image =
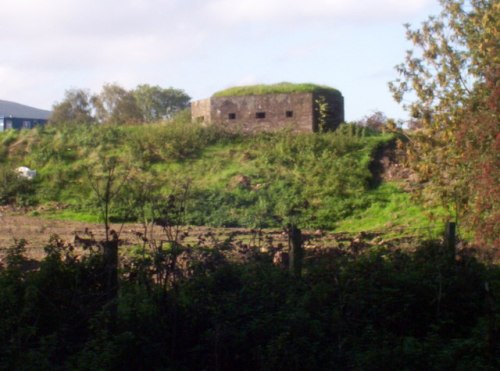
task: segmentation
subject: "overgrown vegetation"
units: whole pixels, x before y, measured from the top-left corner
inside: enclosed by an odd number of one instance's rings
[[[169,118],[179,111],[188,107],[190,98],[183,90],[171,88],[163,88],[146,84],[138,85],[134,90],[128,90],[116,84],[105,84],[97,95],[83,89],[71,89],[66,91],[64,99],[54,105],[49,120],[52,124],[63,124],[69,122],[75,122],[80,124],[99,123],[104,124],[147,123],[156,122]]]
[[[408,134],[410,138],[408,149],[409,164],[419,176],[424,186],[420,195],[427,204],[449,206],[460,222],[466,223],[474,230],[477,241],[500,247],[498,226],[500,222],[500,172],[499,149],[500,127],[499,123],[500,111],[499,87],[500,75],[500,59],[498,37],[500,6],[499,1],[487,0],[441,0],[442,9],[439,15],[431,17],[416,30],[407,25],[407,39],[412,43],[413,49],[408,51],[404,62],[396,67],[401,76],[390,85],[397,102],[406,102],[405,106],[414,118],[414,125],[420,129]]]
[[[23,256],[24,242],[19,240],[10,250],[0,271],[0,369],[77,370],[101,369],[240,370],[394,370],[497,370],[499,366],[498,327],[500,272],[498,266],[487,266],[478,262],[469,251],[462,251],[456,256],[435,242],[422,246],[413,253],[381,248],[364,252],[335,249],[308,252],[305,258],[304,272],[301,277],[294,276],[271,263],[271,255],[258,253],[252,248],[228,240],[209,250],[188,248],[181,245],[168,249],[137,248],[137,253],[124,260],[120,270],[118,295],[111,303],[107,296],[104,260],[97,244],[78,258],[70,246],[54,237],[46,248],[47,256],[34,271]],[[237,254],[246,264],[238,264],[229,257]],[[116,319],[110,318],[110,306],[117,306]]]
[[[336,230],[354,233],[369,231],[377,231],[383,233],[386,238],[401,236],[423,237],[425,239],[430,239],[442,233],[447,215],[445,210],[441,208],[426,209],[422,206],[412,200],[411,194],[401,189],[401,187],[394,183],[383,183],[382,185],[370,191],[365,196],[370,207],[359,210],[352,215],[342,220],[337,223]],[[467,239],[466,231],[462,231],[461,238]]]
[[[23,206],[29,206],[35,204],[36,200],[33,196],[36,190],[37,182],[20,177],[18,173],[8,167],[0,166],[0,204],[12,204],[12,203]]]
[[[92,214],[96,222],[101,210],[94,186],[102,164],[111,159],[117,162],[117,170],[127,181],[110,210],[112,220],[136,220],[128,206],[133,198],[142,199],[144,188],[151,189],[151,194],[168,195],[181,185],[189,184],[185,220],[187,224],[219,226],[276,227],[292,222],[304,227],[334,229],[340,221],[350,218],[358,218],[376,202],[380,205],[388,202],[397,186],[388,187],[381,193],[371,186],[372,175],[369,166],[376,149],[394,139],[391,134],[377,134],[369,129],[347,124],[333,133],[315,134],[300,134],[289,132],[247,134],[228,132],[219,127],[205,127],[190,122],[187,117],[169,123],[144,126],[86,125],[71,124],[52,126],[31,131],[1,133],[3,166],[9,169],[25,164],[38,171],[39,176],[32,188],[31,200],[42,205],[56,202],[67,205],[58,217],[70,216],[87,221]],[[408,207],[413,204],[409,197],[399,199]],[[407,225],[410,221],[400,217],[395,224]],[[386,223],[395,218],[386,214]],[[424,219],[420,218],[421,223],[428,224]]]
[[[232,87],[215,93],[212,95],[215,97],[236,96],[253,95],[276,94],[283,93],[281,94],[300,93],[318,93],[341,94],[338,90],[328,86],[308,83],[295,84],[293,83],[284,82],[280,83],[267,85],[263,84],[259,85],[253,85]]]
[[[148,126],[94,125],[93,110],[102,124],[157,120],[165,111],[149,105],[161,90],[141,85],[135,94],[109,84],[98,98],[74,91],[60,107],[61,120],[55,125],[28,131],[0,133],[0,202],[25,206],[63,204],[65,215],[81,218],[101,216],[106,234],[100,241],[88,230],[74,237],[82,250],[52,235],[41,261],[31,261],[24,256],[27,241],[17,239],[0,262],[0,369],[83,370],[162,370],[499,370],[500,267],[476,259],[477,250],[456,246],[452,235],[446,244],[431,241],[406,249],[393,243],[388,234],[368,246],[356,237],[321,248],[303,249],[305,241],[296,226],[356,231],[385,229],[394,235],[404,231],[432,237],[443,226],[423,218],[423,212],[396,183],[375,183],[369,166],[376,152],[395,138],[391,135],[375,134],[371,129],[396,131],[396,125],[377,113],[363,120],[365,127],[345,124],[333,133],[297,134],[288,132],[245,134],[191,124],[188,119]],[[409,134],[409,157],[420,177],[420,192],[447,207],[456,205],[455,216],[467,218],[484,243],[498,243],[497,151],[498,133],[498,57],[495,53],[495,24],[500,5],[489,1],[442,0],[443,14],[426,22],[421,31],[408,31],[409,38],[423,51],[422,60],[409,53],[406,64],[398,67],[404,78],[392,86],[399,101],[412,85],[418,99],[411,107],[421,130]],[[288,225],[289,250],[271,238],[259,239],[258,246],[235,240],[235,233],[219,241],[210,231],[188,244],[186,223],[220,226],[238,226],[259,227]],[[143,230],[134,232],[138,242],[119,257],[120,236],[108,224],[112,219],[141,221]],[[22,178],[14,169],[22,164],[36,169],[39,175],[33,182]],[[282,84],[271,88],[251,87],[255,94],[274,89],[310,89],[318,87]]]

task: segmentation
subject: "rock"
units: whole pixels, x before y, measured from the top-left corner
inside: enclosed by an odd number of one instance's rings
[[[21,166],[21,167],[16,168],[16,170],[19,175],[20,176],[29,180],[31,180],[35,178],[37,174],[36,170],[33,170],[25,166]]]

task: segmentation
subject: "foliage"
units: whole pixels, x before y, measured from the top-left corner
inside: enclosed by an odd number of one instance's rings
[[[75,122],[80,124],[84,124],[93,122],[91,98],[90,94],[88,91],[81,89],[71,89],[67,91],[66,90],[64,100],[58,103],[53,106],[49,122],[54,123]]]
[[[92,101],[95,108],[97,121],[101,123],[115,123],[113,124],[133,123],[140,122],[142,118],[141,112],[135,97],[131,92],[116,84],[105,84],[99,94],[92,97]]]
[[[375,203],[388,206],[391,193],[398,192],[394,187],[376,197],[372,195],[372,176],[369,165],[378,148],[393,139],[391,135],[377,133],[355,125],[343,125],[334,132],[316,134],[287,132],[246,134],[227,131],[217,126],[206,127],[193,123],[187,118],[181,117],[166,124],[132,125],[62,125],[44,128],[41,132],[16,132],[17,138],[12,142],[9,132],[0,134],[0,140],[7,140],[5,163],[10,166],[24,162],[40,174],[33,196],[43,204],[57,202],[67,205],[58,215],[83,220],[91,220],[92,215],[102,215],[93,185],[100,178],[104,158],[116,158],[120,169],[129,173],[122,192],[141,200],[144,180],[151,183],[155,195],[165,197],[175,192],[176,187],[186,181],[190,183],[186,206],[185,222],[189,224],[219,226],[279,227],[287,223],[295,223],[308,228],[335,228],[342,219],[359,217]],[[138,221],[139,215],[126,206],[134,202],[119,197],[112,202],[110,218],[114,221]],[[393,221],[392,212],[387,210],[376,223],[377,227],[392,221],[396,225],[405,225],[408,220],[403,218]],[[422,216],[422,209],[412,208],[413,203],[406,197],[407,208]]]
[[[387,117],[383,112],[379,111],[374,111],[372,114],[364,116],[357,124],[375,131],[378,132],[394,132],[398,131],[398,123],[393,119]]]
[[[321,97],[317,98],[315,102],[316,106],[316,110],[318,117],[318,127],[320,132],[325,132],[327,127],[328,127],[327,123],[329,107],[328,103],[325,98],[324,96],[319,96]]]
[[[235,96],[252,95],[277,94],[282,93],[320,93],[325,92],[337,94],[341,93],[337,90],[327,86],[308,83],[296,84],[285,82],[268,85],[263,85],[241,86],[229,88],[215,93],[212,95],[216,97]]]
[[[333,227],[336,221],[350,214],[356,206],[365,207],[359,198],[369,187],[368,181],[371,176],[368,170],[368,164],[372,150],[383,138],[365,138],[353,127],[345,127],[336,132],[323,135],[299,135],[285,132],[274,134],[260,134],[241,142],[239,148],[228,153],[220,151],[207,153],[207,158],[202,157],[199,162],[199,169],[208,168],[212,169],[213,174],[209,174],[199,181],[193,175],[193,203],[190,208],[195,214],[188,214],[187,219],[190,223],[223,226],[235,226],[240,225],[270,227],[290,222],[296,222],[309,227]],[[200,215],[206,210],[214,210],[211,214]]]
[[[188,107],[190,97],[182,90],[171,88],[164,89],[158,86],[151,86],[147,84],[138,85],[134,90],[128,90],[116,84],[105,84],[99,93],[92,95],[89,91],[81,89],[71,89],[65,92],[65,96],[62,101],[54,105],[49,122],[57,125],[98,123],[105,124],[118,124],[148,122],[147,123],[173,118],[176,113]]]
[[[142,113],[144,122],[152,122],[164,119],[171,119],[176,112],[187,108],[191,98],[182,90],[172,88],[164,89],[158,86],[151,86],[147,84],[143,84],[137,86],[133,93],[139,108]]]
[[[34,197],[37,181],[28,179],[22,177],[14,170],[6,166],[0,166],[0,205],[15,203],[22,206],[28,206],[36,203],[36,198]]]
[[[409,161],[425,186],[421,197],[432,203],[440,202],[444,206],[451,207],[453,216],[466,222],[475,229],[477,239],[493,245],[499,245],[497,226],[499,221],[499,147],[499,93],[500,57],[498,51],[498,24],[500,17],[500,6],[497,1],[485,0],[441,0],[442,12],[438,17],[431,17],[418,29],[414,30],[407,26],[407,38],[414,44],[414,50],[408,51],[405,62],[396,68],[402,77],[391,84],[395,99],[400,103],[411,92],[416,98],[405,106],[419,122],[419,130],[409,134]]]
[[[242,248],[226,243],[213,251],[181,247],[180,251],[164,250],[158,255],[148,249],[125,260],[120,274],[117,325],[110,329],[105,291],[102,254],[93,248],[77,258],[72,247],[53,237],[46,249],[47,255],[36,269],[27,269],[23,241],[16,242],[9,251],[5,266],[0,269],[0,369],[143,369],[268,370],[401,369],[416,370],[471,369],[498,370],[499,350],[495,332],[498,321],[498,291],[500,287],[500,272],[498,266],[487,266],[479,262],[467,251],[460,252],[455,260],[437,243],[427,243],[411,253],[381,249],[354,255],[334,249],[325,251],[325,255],[309,252],[302,277],[298,278],[271,264],[270,256],[259,254],[245,264],[233,263],[223,255]],[[177,273],[178,279],[165,285],[158,280],[160,272]],[[180,267],[181,254],[189,258],[184,268]]]
[[[122,191],[125,184],[130,179],[130,170],[127,165],[122,163],[124,157],[113,156],[107,155],[99,151],[95,156],[94,162],[91,162],[86,169],[89,184],[97,201],[97,207],[99,208],[101,219],[105,226],[106,240],[109,240],[109,227],[111,211]]]

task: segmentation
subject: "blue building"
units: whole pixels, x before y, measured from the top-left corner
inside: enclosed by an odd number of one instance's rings
[[[51,112],[46,110],[39,109],[16,103],[2,100],[0,100],[0,132],[10,129],[30,129],[38,125],[45,125],[50,117]]]

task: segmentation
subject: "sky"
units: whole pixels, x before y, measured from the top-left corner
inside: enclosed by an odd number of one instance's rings
[[[417,26],[429,16],[439,12],[438,0],[48,0],[0,0],[1,25],[0,44],[0,99],[46,109],[63,100],[66,90],[76,88],[98,93],[105,83],[116,83],[131,90],[141,83],[181,89],[195,100],[209,97],[216,91],[238,85],[285,82],[310,82],[338,88],[344,96],[346,121],[355,121],[378,110],[395,119],[405,119],[407,115],[391,96],[386,84],[398,77],[394,66],[404,61],[405,51],[412,46],[405,38],[404,22]]]

